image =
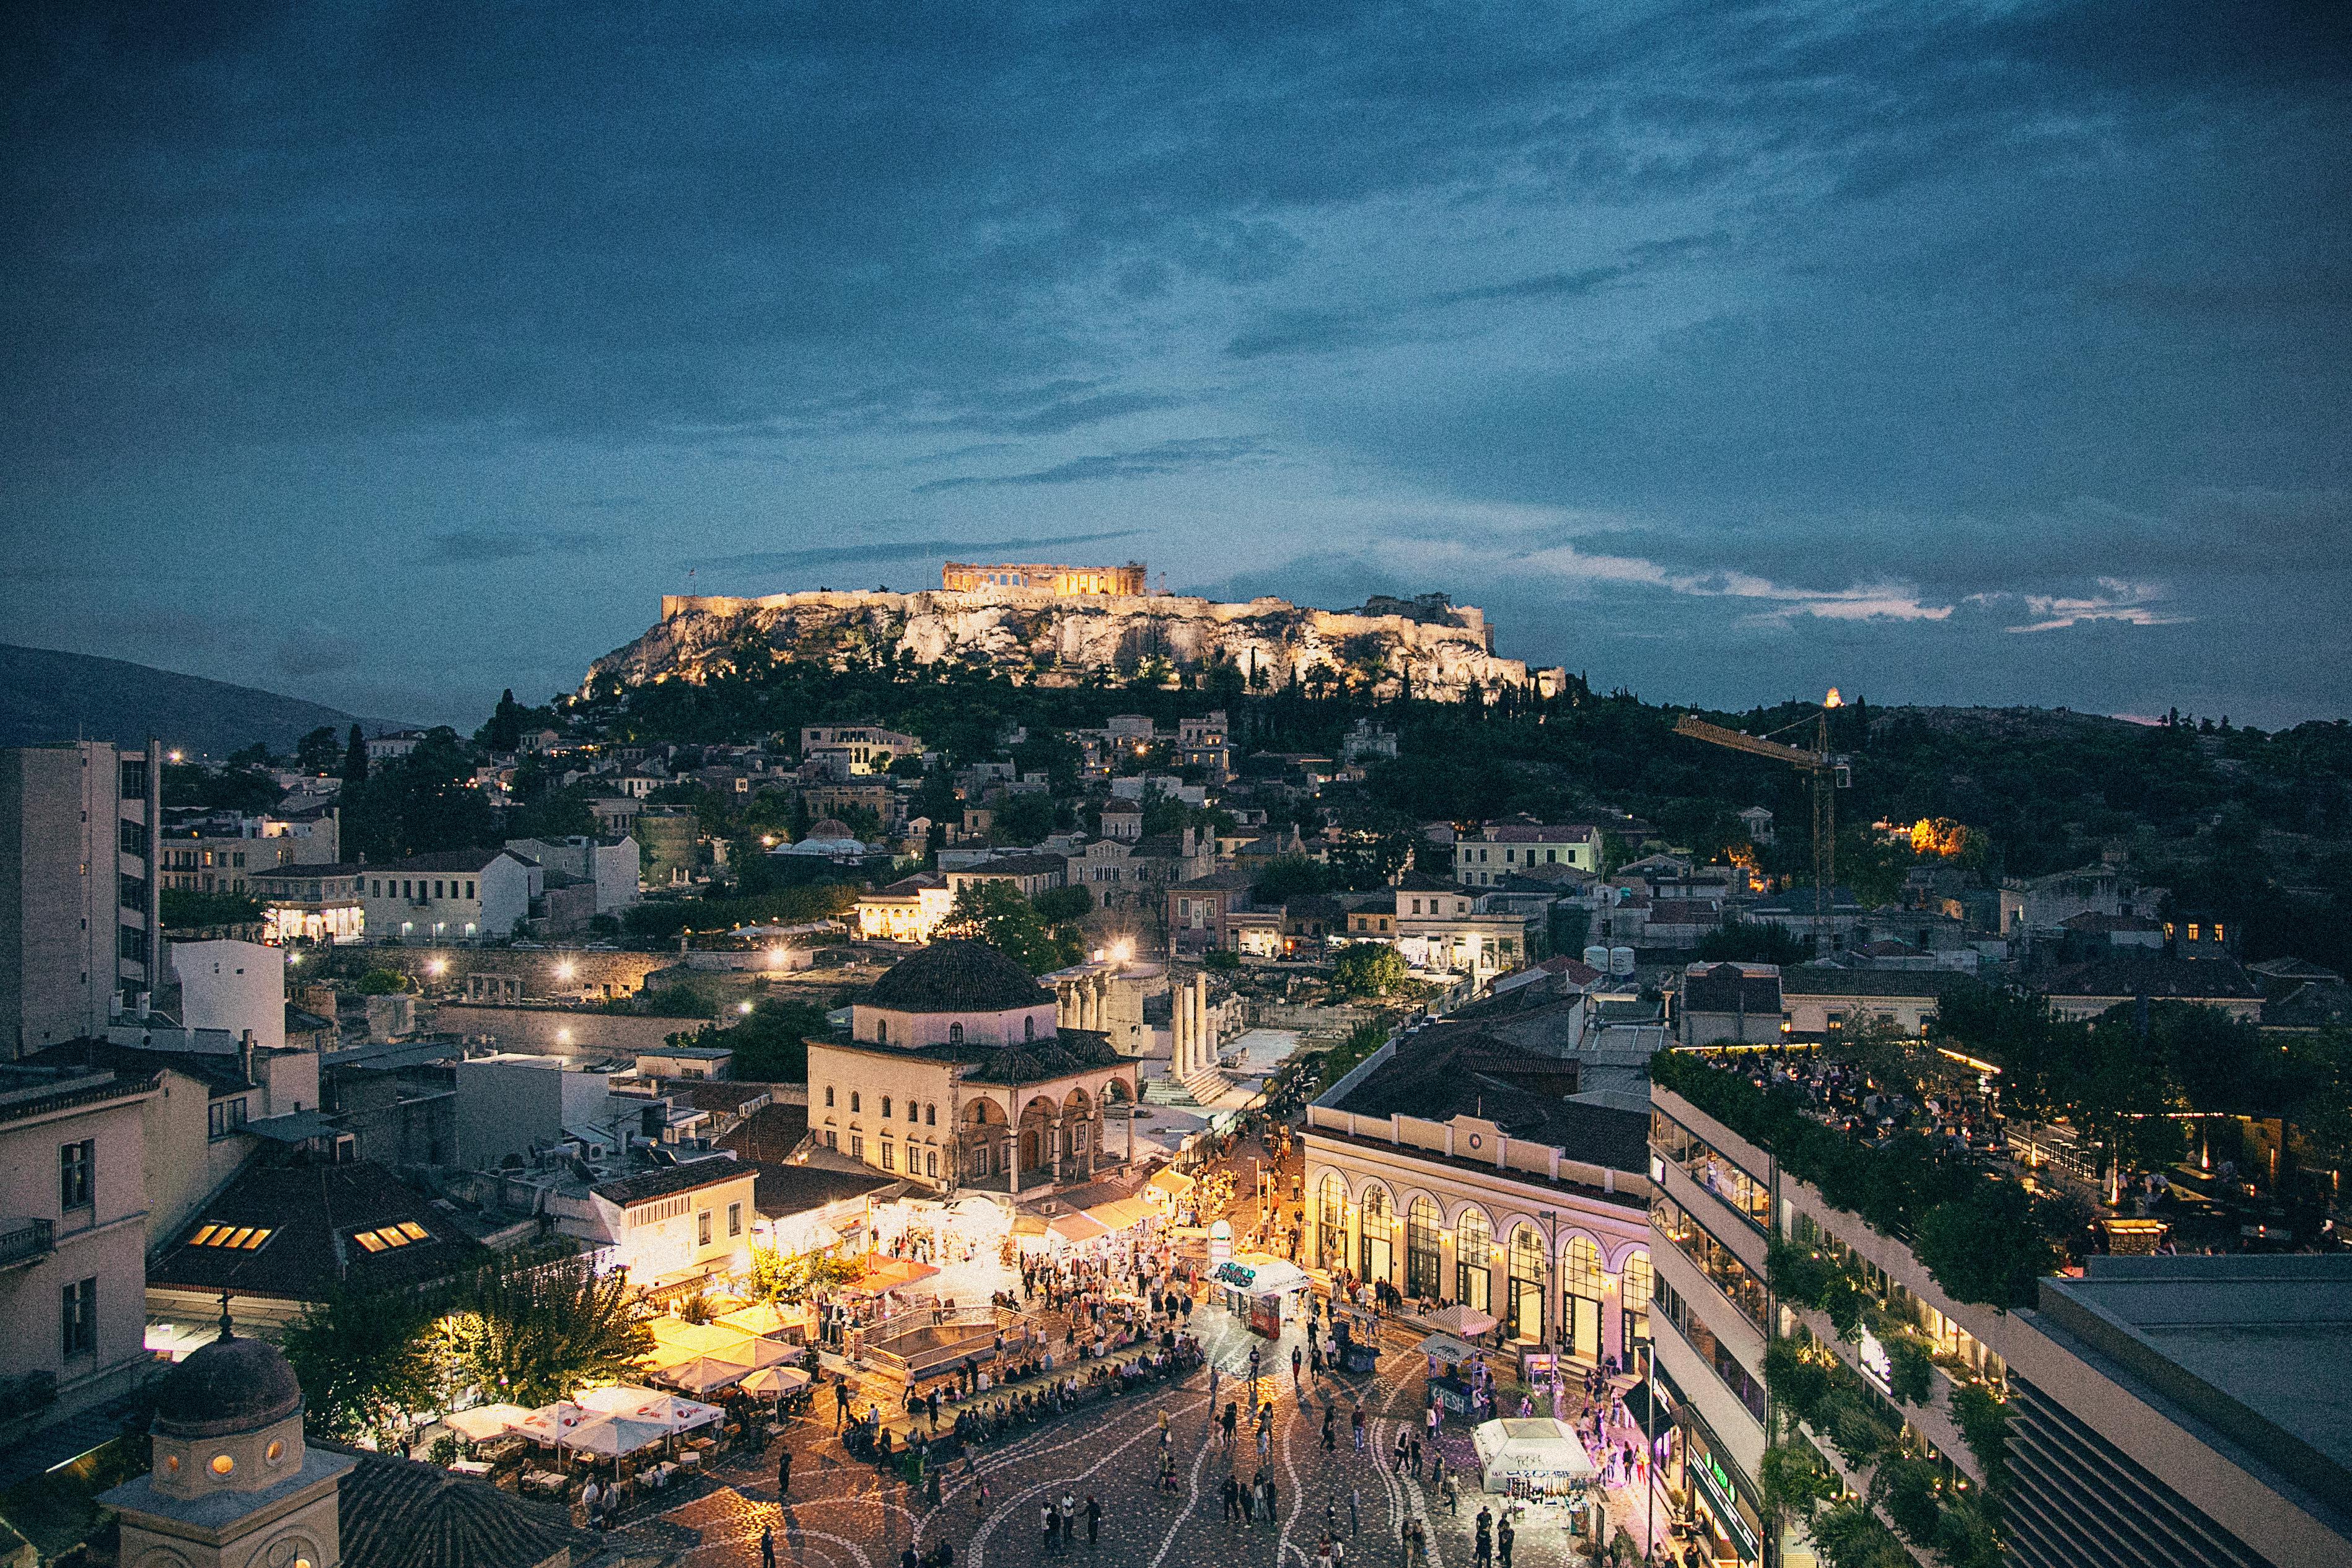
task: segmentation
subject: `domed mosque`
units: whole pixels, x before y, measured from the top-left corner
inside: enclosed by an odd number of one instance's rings
[[[225,1317],[222,1336],[181,1361],[161,1385],[152,1428],[152,1471],[110,1491],[101,1499],[120,1513],[121,1568],[336,1568],[340,1562],[339,1482],[358,1465],[352,1457],[309,1448],[303,1432],[304,1395],[284,1354],[261,1340],[234,1336]]]
[[[945,939],[894,965],[852,1009],[848,1030],[808,1040],[810,1123],[828,1145],[876,1167],[945,1193],[973,1188],[1017,1193],[1092,1179],[1100,1165],[1131,1155],[1132,1126],[1126,1114],[1139,1098],[1138,1063],[1115,1051],[1104,1031],[1057,1027],[1057,998],[1010,956],[981,942]],[[1121,1125],[1126,1138],[1115,1155],[1102,1137],[1107,1120]]]
[[[235,1335],[225,1313],[221,1337],[190,1354],[165,1377],[158,1392],[150,1471],[100,1495],[118,1515],[120,1568],[558,1568],[574,1559],[574,1533],[559,1510],[504,1494],[488,1483],[398,1457],[312,1446],[304,1440],[304,1394],[286,1356],[264,1341]]]

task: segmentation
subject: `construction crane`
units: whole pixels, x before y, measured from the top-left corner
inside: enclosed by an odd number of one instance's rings
[[[1811,776],[1811,788],[1816,935],[1825,934],[1832,909],[1834,881],[1834,791],[1851,785],[1850,759],[1832,753],[1829,747],[1829,711],[1843,705],[1839,690],[1831,688],[1819,714],[1773,733],[1780,734],[1811,721],[1814,727],[1814,747],[1809,750],[1764,737],[1755,737],[1685,715],[1678,718],[1675,733],[1788,764]]]

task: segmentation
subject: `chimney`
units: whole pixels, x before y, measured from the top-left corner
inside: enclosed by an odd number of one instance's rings
[[[1195,853],[1196,831],[1194,826],[1187,825],[1181,830],[1181,848],[1183,856],[1190,858]]]
[[[254,1032],[249,1030],[241,1031],[237,1048],[237,1058],[241,1074],[249,1083],[254,1082],[253,1072],[256,1044]]]

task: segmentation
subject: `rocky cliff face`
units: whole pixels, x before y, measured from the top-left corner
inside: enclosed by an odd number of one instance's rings
[[[762,668],[779,657],[846,664],[901,652],[924,664],[972,657],[986,660],[1044,685],[1076,685],[1098,671],[1120,677],[1166,667],[1193,671],[1228,662],[1244,674],[1262,670],[1268,688],[1318,678],[1318,668],[1357,685],[1391,691],[1408,678],[1415,696],[1463,701],[1473,690],[1531,684],[1547,695],[1561,689],[1564,673],[1496,656],[1483,612],[1434,600],[1383,601],[1356,612],[1325,612],[1270,598],[1234,604],[1171,595],[1067,598],[1013,590],[905,593],[810,591],[758,598],[664,597],[660,622],[637,640],[592,664],[583,692],[610,676],[626,686],[669,679],[699,681],[730,670]]]

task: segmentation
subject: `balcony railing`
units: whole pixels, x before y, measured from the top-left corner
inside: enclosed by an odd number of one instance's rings
[[[0,1219],[0,1270],[37,1261],[54,1251],[54,1224],[46,1218]]]

